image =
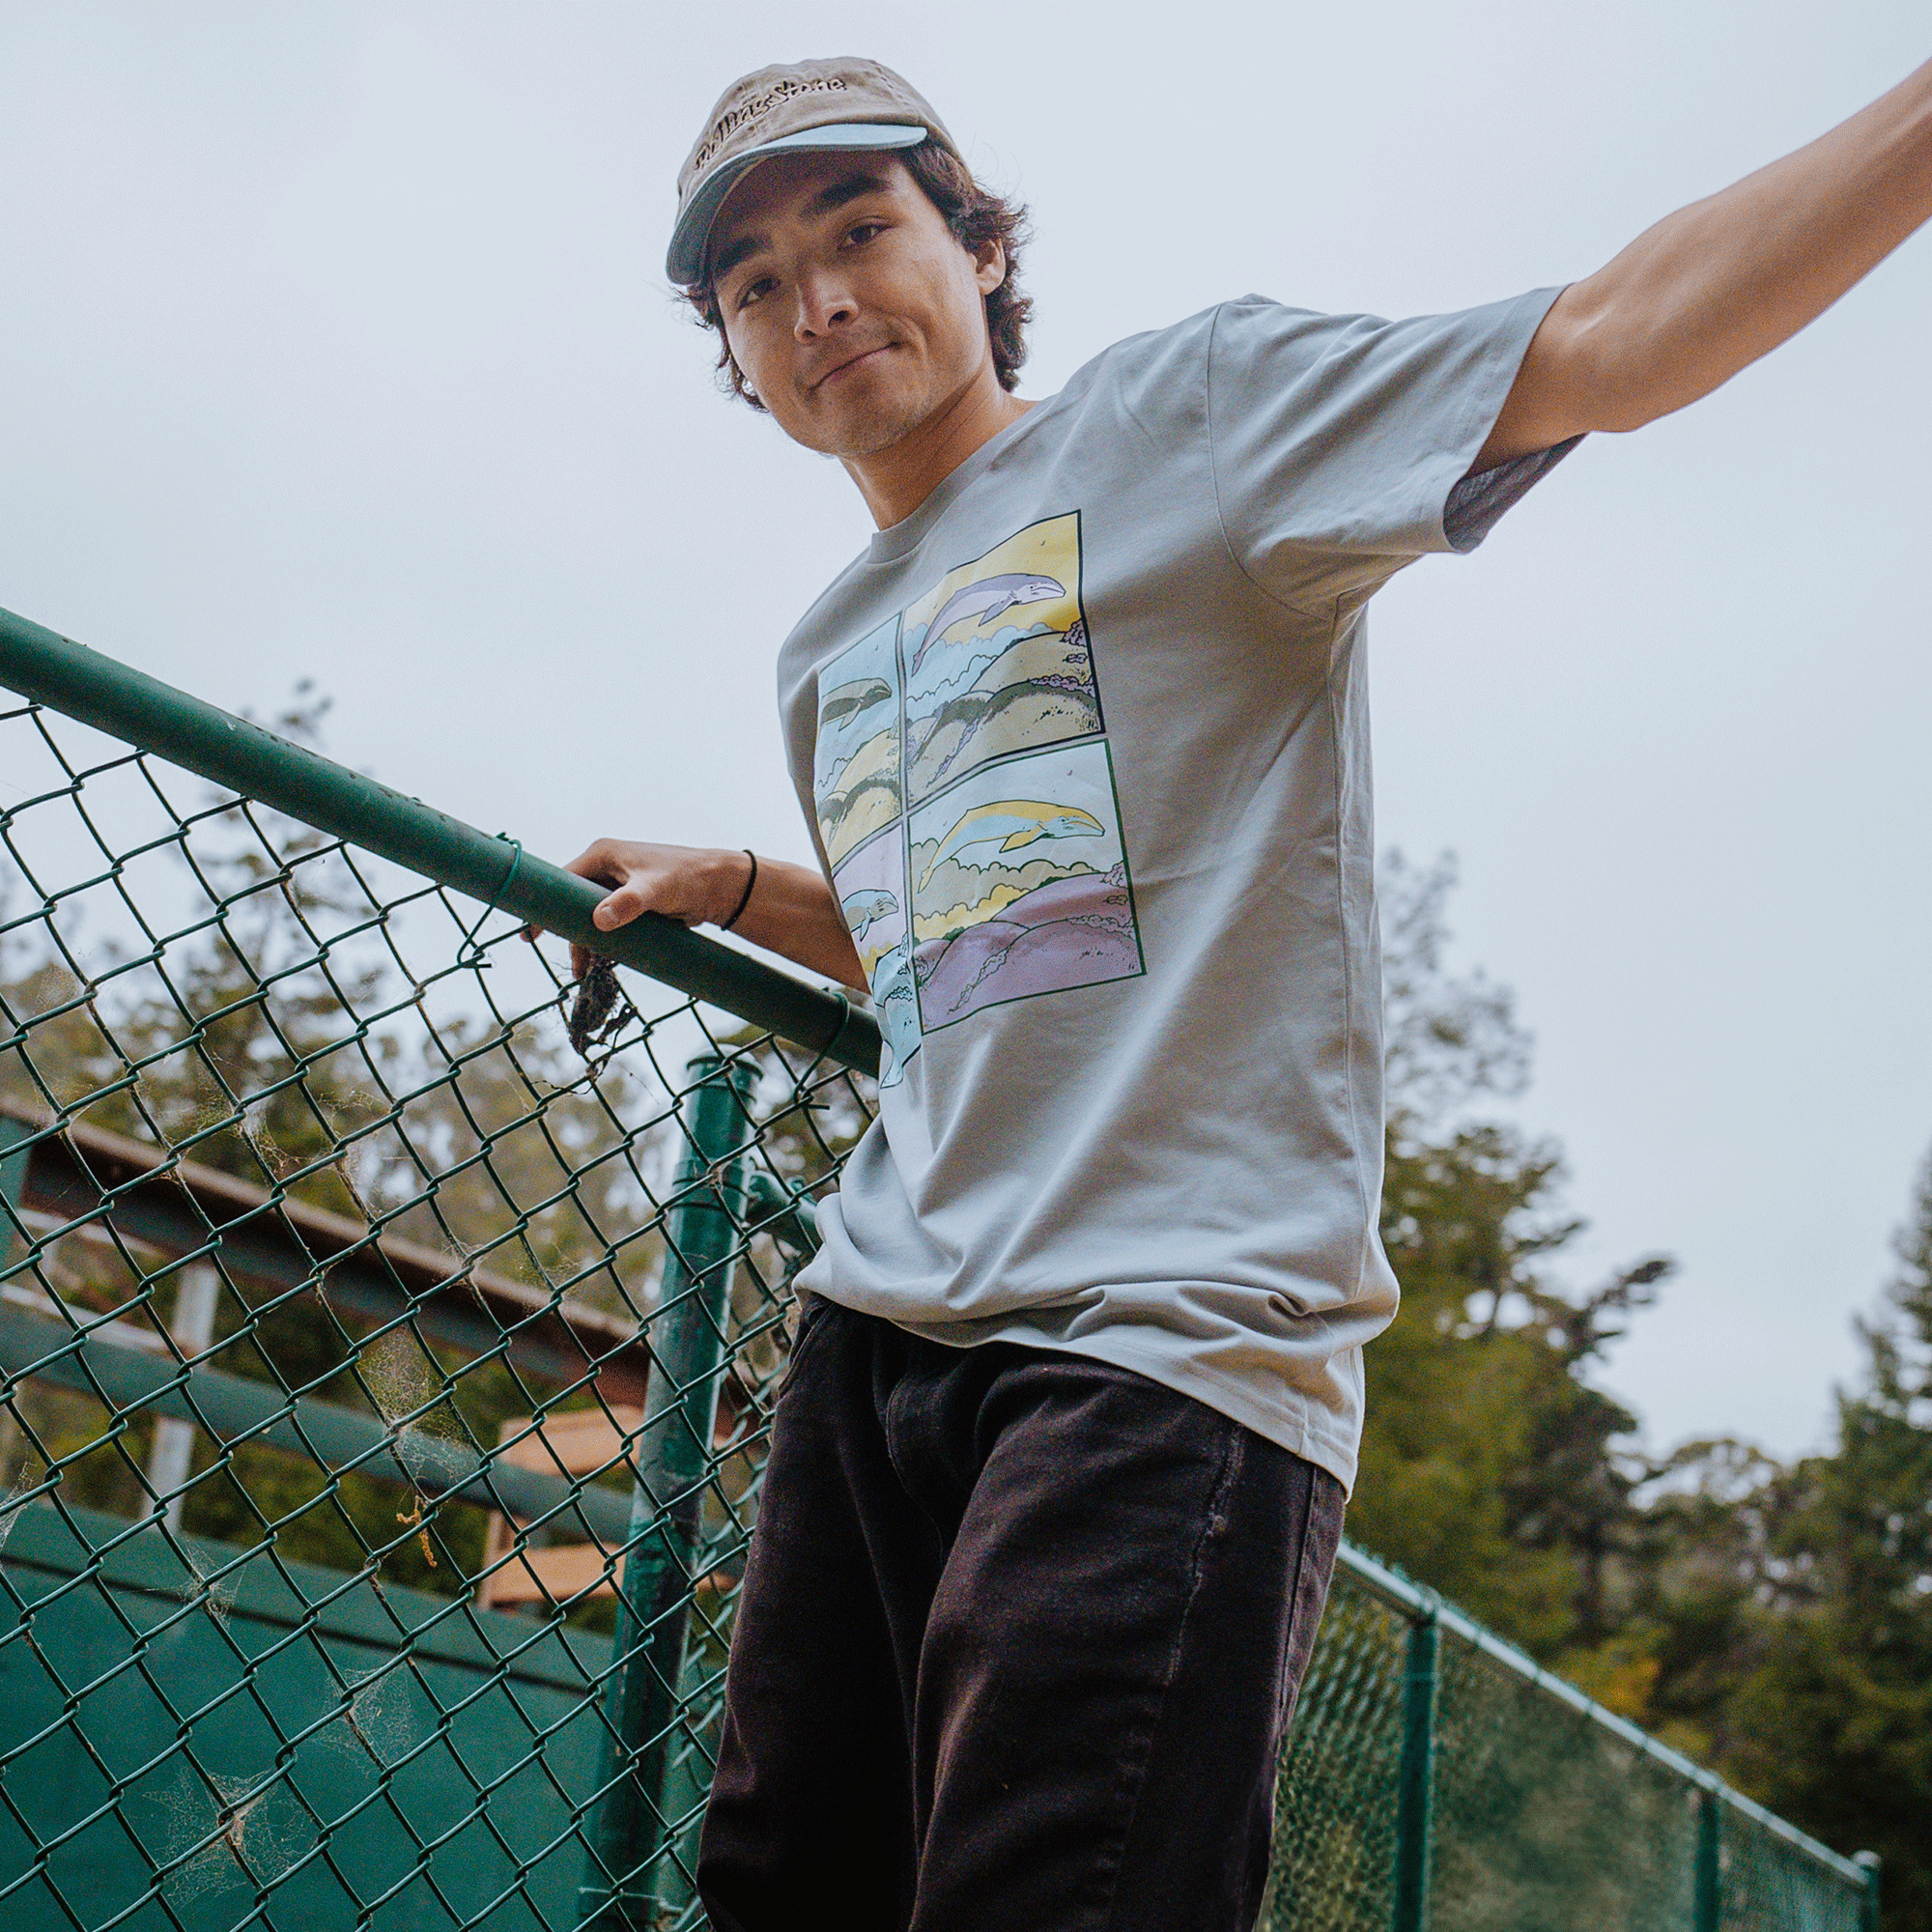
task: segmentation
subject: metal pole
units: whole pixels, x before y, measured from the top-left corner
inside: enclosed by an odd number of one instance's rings
[[[670,1836],[663,1802],[683,1668],[701,1512],[725,1342],[728,1291],[746,1209],[743,1159],[750,1117],[746,1097],[755,1070],[743,1063],[727,1072],[720,1057],[704,1053],[689,1064],[684,1117],[689,1141],[677,1174],[675,1202],[667,1218],[668,1244],[646,1409],[605,1711],[607,1728],[591,1853],[579,1897],[581,1926],[607,1932],[647,1932],[660,1917],[655,1871]]]
[[[1861,1932],[1879,1932],[1882,1862],[1878,1854],[1865,1849],[1854,1855],[1853,1862],[1863,1870],[1864,1884],[1861,1915]]]
[[[1719,1932],[1722,1915],[1722,1833],[1721,1799],[1716,1790],[1704,1786],[1697,1794],[1698,1822],[1693,1898],[1693,1932]]]
[[[12,1260],[16,1240],[30,1251],[32,1242],[23,1218],[31,1129],[21,1122],[0,1115],[0,1273]],[[15,1477],[14,1453],[22,1433],[14,1413],[14,1397],[0,1405],[0,1493],[11,1493]],[[0,1366],[0,1378],[8,1373]]]
[[[1428,1896],[1433,1846],[1433,1786],[1435,1703],[1438,1675],[1438,1624],[1433,1605],[1412,1624],[1407,1637],[1404,1689],[1404,1735],[1398,1777],[1395,1861],[1395,1892],[1391,1932],[1426,1932],[1429,1907]]]
[[[876,1075],[881,1048],[877,1023],[839,994],[808,983],[687,929],[676,921],[648,913],[615,932],[600,932],[589,918],[604,892],[584,880],[242,719],[19,616],[0,610],[0,685],[491,906],[617,960],[859,1071]]]

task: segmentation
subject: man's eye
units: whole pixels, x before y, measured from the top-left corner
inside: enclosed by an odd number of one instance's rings
[[[735,305],[740,311],[769,293],[772,284],[770,277],[762,277],[754,280],[747,285],[740,293]]]
[[[885,224],[877,221],[869,221],[857,224],[848,234],[848,241],[857,244],[864,245],[884,230]]]

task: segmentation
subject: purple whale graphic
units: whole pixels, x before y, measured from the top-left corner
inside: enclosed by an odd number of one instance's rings
[[[951,626],[970,617],[980,626],[1016,605],[1037,602],[1065,595],[1064,586],[1051,577],[1018,573],[993,576],[964,587],[946,602],[929,624],[908,667],[908,676],[913,675],[934,641]]]

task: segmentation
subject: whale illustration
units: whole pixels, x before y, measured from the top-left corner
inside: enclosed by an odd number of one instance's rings
[[[855,942],[862,941],[872,923],[895,914],[899,909],[897,900],[892,893],[882,890],[857,892],[841,900],[841,910],[852,931]]]
[[[891,686],[876,678],[861,678],[837,687],[821,699],[820,729],[828,728],[891,697]]]
[[[1049,577],[1016,572],[982,579],[961,589],[946,602],[929,624],[908,667],[908,676],[915,674],[930,647],[948,628],[970,617],[978,628],[1015,606],[1066,595],[1063,584]]]
[[[1008,800],[981,805],[967,811],[948,832],[917,885],[923,890],[940,864],[964,852],[990,845],[1000,853],[1018,850],[1043,838],[1104,837],[1105,827],[1091,814],[1079,809],[1040,801]]]

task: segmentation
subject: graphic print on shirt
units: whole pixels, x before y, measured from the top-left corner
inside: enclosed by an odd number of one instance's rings
[[[899,692],[895,641],[899,619],[895,617],[866,636],[824,668],[819,680],[819,718],[814,759],[814,795],[821,833],[835,874],[847,854],[870,836],[898,821],[901,809]]]
[[[1037,522],[943,578],[934,588],[822,668],[814,788],[821,833],[890,1048],[880,1084],[895,1084],[923,1036],[992,1005],[1138,976],[1144,971],[1108,744],[1080,596],[1080,518],[1078,512]]]
[[[905,777],[908,801],[915,806],[993,757],[1102,733],[1100,708],[1079,599],[1079,517],[1074,513],[1031,526],[974,562],[953,571],[904,613],[900,645],[905,676]]]
[[[845,920],[851,929],[886,1040],[880,1083],[895,1085],[920,1039],[907,932],[900,758],[901,724],[895,615],[824,667],[819,683],[819,724],[814,752],[814,794],[820,830]]]
[[[922,1025],[927,1034],[990,1005],[1136,976],[1143,971],[1106,743],[1101,741],[1017,757],[984,770],[911,813],[910,847],[917,998]]]

